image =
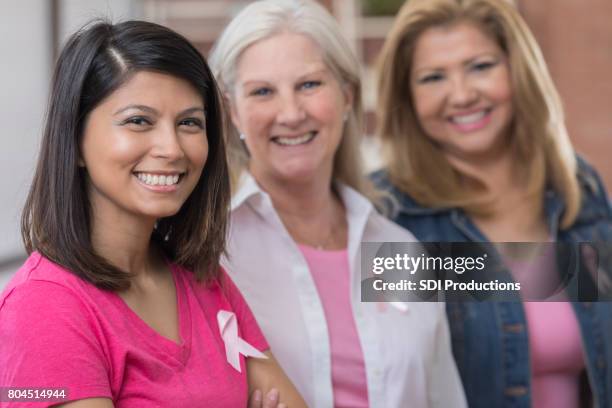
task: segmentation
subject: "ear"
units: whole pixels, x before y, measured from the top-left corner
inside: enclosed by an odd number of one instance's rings
[[[351,112],[353,108],[354,96],[353,90],[352,89],[349,84],[344,84],[342,87],[342,91],[344,96],[345,102],[344,112]]]

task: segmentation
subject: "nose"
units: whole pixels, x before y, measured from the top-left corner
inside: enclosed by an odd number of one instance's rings
[[[288,93],[279,100],[280,104],[277,116],[277,123],[290,127],[294,127],[300,124],[306,117],[306,113],[298,96],[293,93]]]
[[[171,161],[176,161],[182,159],[185,155],[184,149],[180,142],[180,136],[178,130],[175,126],[169,124],[169,125],[160,127],[158,132],[154,137],[154,145],[152,151],[153,156]]]
[[[479,93],[475,86],[464,76],[458,76],[453,78],[451,82],[451,87],[450,91],[449,100],[453,106],[460,107],[464,107],[472,105],[473,103],[477,101]]]

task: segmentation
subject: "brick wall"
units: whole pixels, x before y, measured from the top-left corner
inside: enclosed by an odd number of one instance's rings
[[[520,9],[542,48],[552,75],[562,97],[567,117],[567,123],[572,140],[577,151],[588,159],[599,171],[607,185],[609,191],[612,191],[612,0],[521,0],[519,4]]]

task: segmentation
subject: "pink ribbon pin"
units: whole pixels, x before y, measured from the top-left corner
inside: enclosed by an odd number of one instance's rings
[[[235,313],[223,310],[220,310],[217,315],[220,333],[225,345],[227,362],[239,372],[241,372],[240,361],[239,355],[241,354],[247,357],[251,357],[267,359],[267,356],[255,348],[247,342],[238,336],[238,327]]]

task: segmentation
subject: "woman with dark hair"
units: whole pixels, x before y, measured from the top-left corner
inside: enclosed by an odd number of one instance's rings
[[[71,37],[57,62],[39,162],[22,218],[23,240],[30,256],[0,296],[0,387],[41,387],[57,391],[47,403],[67,402],[69,407],[154,406],[246,406],[248,390],[271,390],[270,396],[299,406],[303,402],[268,350],[266,341],[243,298],[218,264],[223,251],[230,192],[222,131],[221,107],[217,87],[204,59],[187,40],[170,30],[152,23],[131,21],[113,25],[103,22],[92,23]],[[263,394],[258,391],[252,397],[253,406],[260,406]]]

